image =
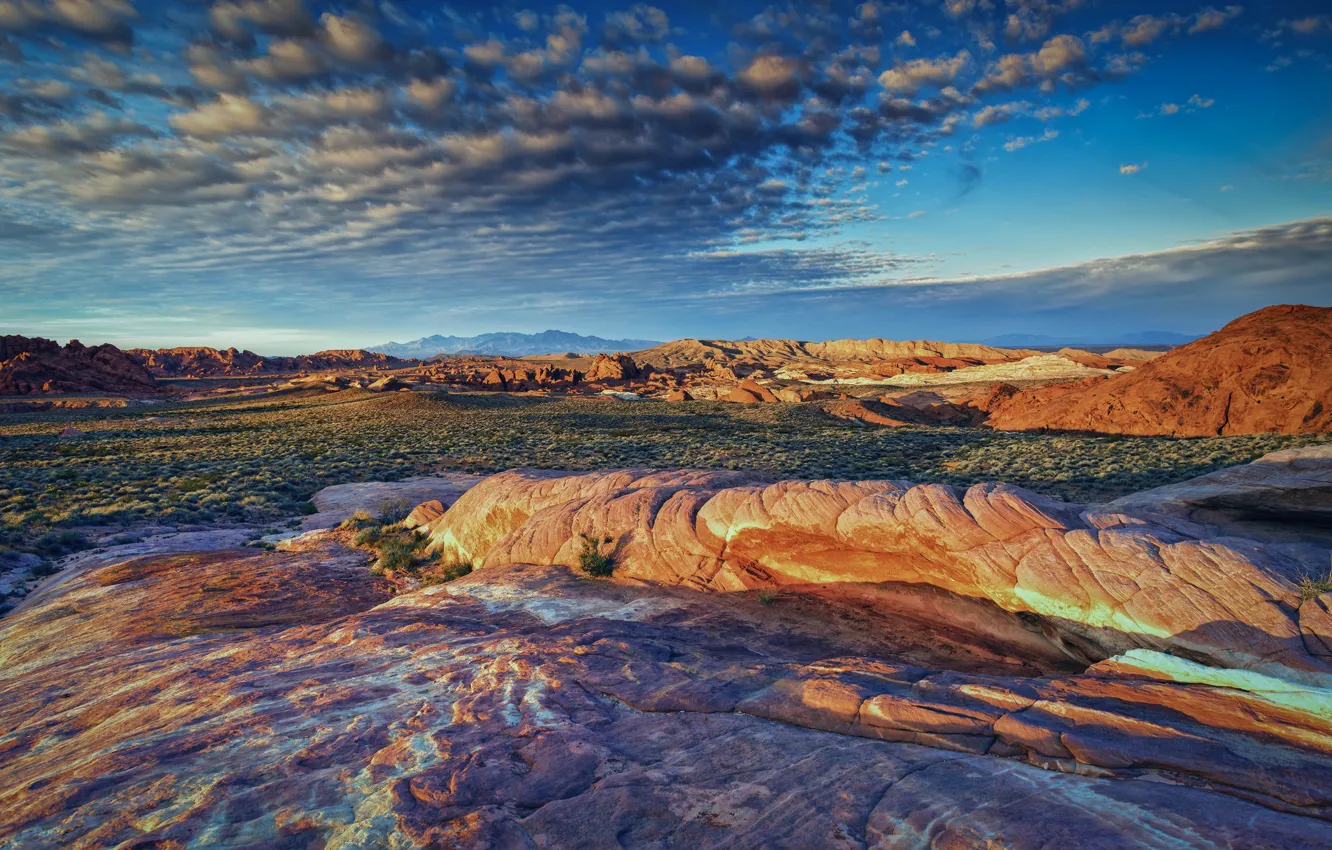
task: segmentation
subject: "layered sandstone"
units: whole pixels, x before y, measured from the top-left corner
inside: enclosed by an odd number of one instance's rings
[[[1139,435],[1162,435],[1186,437],[1266,433],[1314,433],[1332,431],[1332,308],[1283,305],[1265,308],[1235,320],[1217,332],[1144,363],[1131,372],[1074,383],[1022,390],[996,403],[990,410],[989,425],[1002,430],[1067,430]]]
[[[51,340],[18,336],[2,336],[0,340],[0,395],[94,394],[105,393],[131,396],[156,394],[157,388],[155,380],[143,367],[113,345],[105,344],[90,348],[73,339],[63,347]]]
[[[1332,813],[1332,719],[1318,691],[1137,650],[1076,673],[1031,649],[1009,659],[977,656],[972,645],[888,606],[851,609],[793,595],[766,606],[752,596],[589,581],[558,566],[496,565],[450,584],[392,598],[357,553],[318,539],[285,554],[235,550],[126,559],[97,554],[0,623],[0,844],[12,847],[208,846],[365,847],[953,847],[1325,847]]]
[[[462,495],[450,510],[429,526],[431,546],[446,561],[469,561],[477,569],[519,563],[576,565],[582,533],[611,538],[620,576],[715,591],[896,582],[927,584],[960,596],[989,600],[1003,611],[1028,617],[1070,656],[1092,662],[1134,648],[1171,652],[1216,666],[1254,671],[1332,688],[1332,627],[1317,600],[1301,600],[1300,578],[1326,572],[1327,550],[1239,540],[1181,520],[1084,509],[1003,484],[981,484],[964,489],[899,481],[784,481],[767,483],[743,473],[627,471],[574,475],[516,471],[493,476]]]
[[[380,353],[361,350],[327,350],[308,355],[285,357],[268,357],[234,348],[220,349],[205,347],[181,347],[169,349],[130,349],[125,353],[159,377],[210,377],[251,376],[321,371],[383,369],[397,369],[412,365],[417,361],[404,360]]]

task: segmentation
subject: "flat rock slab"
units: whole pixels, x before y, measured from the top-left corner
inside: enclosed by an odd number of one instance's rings
[[[447,506],[485,477],[461,473],[449,473],[435,476],[411,478],[396,482],[367,482],[336,485],[325,488],[316,493],[312,500],[319,512],[303,519],[301,528],[305,531],[335,527],[358,510],[366,510],[373,514],[398,502],[409,503],[409,509],[429,500],[439,500]]]
[[[1236,533],[1253,538],[1286,540],[1316,537],[1325,542],[1332,541],[1332,445],[1316,445],[1270,453],[1249,464],[1226,468],[1185,481],[1125,496],[1108,504],[1107,508],[1128,513],[1152,512],[1177,516],[1191,521],[1231,526]]]

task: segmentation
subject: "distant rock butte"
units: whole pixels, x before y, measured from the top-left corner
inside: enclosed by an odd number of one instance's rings
[[[962,491],[896,482],[765,481],[750,473],[626,471],[600,474],[506,473],[474,485],[427,525],[436,550],[480,565],[469,577],[396,596],[334,532],[307,533],[276,552],[242,549],[154,554],[85,552],[0,623],[0,846],[469,847],[926,847],[1332,847],[1332,695],[1327,689],[1332,593],[1301,602],[1289,583],[1303,550],[1207,533],[1183,519],[1090,511],[993,484]],[[614,538],[615,581],[590,581],[565,567],[579,530]],[[384,486],[352,485],[315,501],[368,507],[389,494]]]
[[[696,365],[709,360],[723,363],[735,360],[750,360],[773,367],[797,361],[832,363],[840,362],[926,358],[972,359],[987,362],[998,362],[1016,360],[1042,353],[1034,350],[996,348],[980,344],[921,341],[895,341],[875,338],[866,340],[847,339],[824,342],[808,342],[792,340],[754,340],[736,341],[684,339],[633,353],[636,361],[660,367]]]
[[[290,357],[267,357],[234,348],[182,347],[169,349],[130,349],[126,353],[159,377],[222,377],[285,374],[313,371],[381,369],[396,369],[413,365],[414,361],[403,360],[385,354],[361,350],[332,350]]]
[[[1312,433],[1332,431],[1332,308],[1285,305],[1265,308],[1235,320],[1217,332],[1141,364],[1131,372],[1079,382],[1022,390],[997,400],[989,409],[989,426],[1005,430],[1061,430],[1188,437],[1264,433]]]
[[[51,340],[18,336],[1,336],[0,341],[0,395],[110,394],[136,396],[156,395],[158,389],[153,376],[126,353],[108,343],[90,348],[73,339],[63,347]]]

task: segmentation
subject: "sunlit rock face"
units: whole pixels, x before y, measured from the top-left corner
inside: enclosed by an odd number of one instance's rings
[[[987,600],[1003,611],[1026,616],[1067,653],[1089,663],[1132,648],[1162,650],[1217,666],[1252,670],[1321,687],[1332,686],[1326,612],[1317,600],[1301,599],[1300,578],[1327,572],[1328,551],[1309,545],[1257,543],[1170,516],[1083,509],[1007,485],[982,484],[963,489],[898,481],[790,481],[759,483],[742,473],[626,471],[569,476],[517,471],[493,476],[465,493],[451,510],[429,526],[432,548],[444,558],[487,568],[511,563],[576,564],[583,534],[610,541],[624,577],[718,591],[779,587],[837,593],[840,585],[925,584],[964,598]]]
[[[1023,390],[992,400],[988,425],[1003,430],[1069,430],[1138,435],[1207,436],[1269,433],[1327,433],[1332,425],[1332,308],[1277,304],[1240,317],[1213,334],[1173,350],[1123,375]]]
[[[444,562],[472,561],[477,571],[444,585],[397,594],[337,532],[311,531],[270,552],[248,549],[148,553],[141,547],[82,554],[0,624],[0,847],[955,847],[1332,847],[1332,691],[1327,690],[1332,595],[1300,594],[1296,576],[1327,553],[1309,544],[1256,543],[1174,515],[1087,510],[996,484],[962,490],[897,482],[771,481],[746,472],[628,470],[584,475],[515,471],[481,480],[426,480],[445,512],[420,511],[432,548]],[[586,534],[615,555],[614,579],[593,581],[572,568]],[[372,509],[387,493],[382,486],[325,493],[328,510]]]

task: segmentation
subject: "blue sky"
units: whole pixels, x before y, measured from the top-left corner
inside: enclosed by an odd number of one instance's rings
[[[364,0],[339,6],[286,0],[150,3],[142,0],[0,0],[0,331],[130,345],[209,344],[285,353],[450,333],[550,329],[644,338],[772,336],[972,339],[1021,332],[1097,340],[1151,328],[1199,334],[1271,302],[1332,303],[1332,17],[1324,3],[1210,4],[1064,0],[942,0],[781,4],[709,3],[444,5]]]

